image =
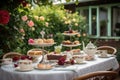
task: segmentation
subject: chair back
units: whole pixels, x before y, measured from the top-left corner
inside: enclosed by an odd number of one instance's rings
[[[73,80],[115,80],[115,79],[117,76],[118,75],[117,72],[111,71],[99,71],[95,72],[92,72],[78,77]]]
[[[101,46],[96,49],[98,50],[107,50],[108,54],[116,54],[117,51],[116,48],[115,48],[111,46]]]
[[[3,59],[6,58],[10,58],[17,57],[21,57],[22,54],[21,54],[17,52],[9,52],[3,55]]]

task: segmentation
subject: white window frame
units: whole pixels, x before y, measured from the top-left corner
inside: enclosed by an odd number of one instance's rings
[[[120,39],[120,37],[116,36],[112,36],[111,23],[111,15],[112,17],[111,11],[111,7],[116,5],[120,5],[120,3],[116,4],[112,4],[104,5],[90,6],[77,8],[76,10],[87,9],[89,9],[89,14],[88,12],[89,16],[89,24],[88,22],[89,26],[89,29],[88,34],[89,34],[91,38],[95,38],[108,39]],[[108,10],[108,16],[107,29],[107,35],[105,36],[100,36],[100,29],[99,16],[99,8],[102,7],[106,7]],[[97,27],[96,31],[97,30],[96,36],[95,34],[93,37],[92,32],[92,20],[91,22],[92,14],[91,16],[92,12],[92,10],[91,12],[92,8],[96,8],[97,10],[97,14],[96,18],[98,19],[96,19],[97,25],[96,29]]]

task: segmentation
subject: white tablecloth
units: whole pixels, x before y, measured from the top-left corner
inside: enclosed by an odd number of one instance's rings
[[[31,71],[27,72],[22,72],[16,71],[14,67],[12,66],[14,65],[5,65],[1,66],[0,73],[0,80],[72,80],[74,77],[82,75],[88,73],[96,71],[107,70],[111,69],[111,68],[115,70],[116,69],[120,66],[119,65],[115,57],[105,58],[100,58],[96,57],[96,59],[92,61],[86,61],[86,63],[84,64],[77,64],[68,66],[62,67],[53,68],[52,70],[39,70],[35,69]]]

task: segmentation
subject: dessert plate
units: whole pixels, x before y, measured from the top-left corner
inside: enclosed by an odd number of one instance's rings
[[[15,70],[18,71],[22,72],[26,72],[34,70],[34,68],[28,69],[20,69],[20,67],[16,67]]]
[[[49,70],[53,69],[53,67],[47,68],[39,68],[36,66],[35,65],[35,69],[42,70]]]
[[[95,58],[93,59],[84,59],[87,61],[92,61],[97,60]]]
[[[34,43],[29,43],[29,45],[40,46],[44,47],[51,46],[57,43],[40,43],[42,44]]]
[[[115,55],[107,54],[107,56],[104,56],[98,55],[99,58],[104,58],[115,57]]]
[[[65,45],[67,44],[62,44],[63,46],[70,47],[75,47],[80,45],[82,44],[73,44]]]
[[[75,63],[76,64],[86,64],[86,61],[81,61],[83,62]]]

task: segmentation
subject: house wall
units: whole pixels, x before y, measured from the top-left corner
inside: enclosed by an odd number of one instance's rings
[[[75,12],[76,8],[77,8],[85,6],[89,6],[100,5],[109,4],[120,3],[120,1],[118,0],[99,0],[97,1],[90,2],[82,3],[77,4],[79,5],[71,4],[64,5],[66,10],[67,9],[74,11],[72,12]],[[116,49],[120,49],[120,39],[116,40],[117,39],[106,39],[108,38],[104,39],[100,39],[96,38],[98,39],[93,38],[95,39],[91,38],[92,41],[96,41],[97,46],[99,46],[106,45],[115,47]],[[118,18],[118,22],[120,19],[120,18]],[[103,14],[105,17],[106,15]],[[114,25],[116,24],[114,23],[113,23]],[[103,13],[99,13],[101,14]],[[119,15],[118,17],[120,17]],[[116,20],[115,18],[114,20]],[[115,14],[116,14],[116,13],[115,12]]]
[[[102,45],[107,46],[112,46],[116,48],[118,50],[120,50],[120,40],[110,39],[111,40],[101,39],[90,39],[94,42],[96,42],[96,45],[99,46],[104,46]]]
[[[111,4],[120,3],[120,0],[97,0],[95,1],[82,2],[82,4],[80,1],[78,5],[74,4],[76,3],[72,4],[64,4],[64,8],[67,9],[71,10],[71,11],[75,12],[76,8],[80,7],[89,6],[102,5],[107,4]]]

